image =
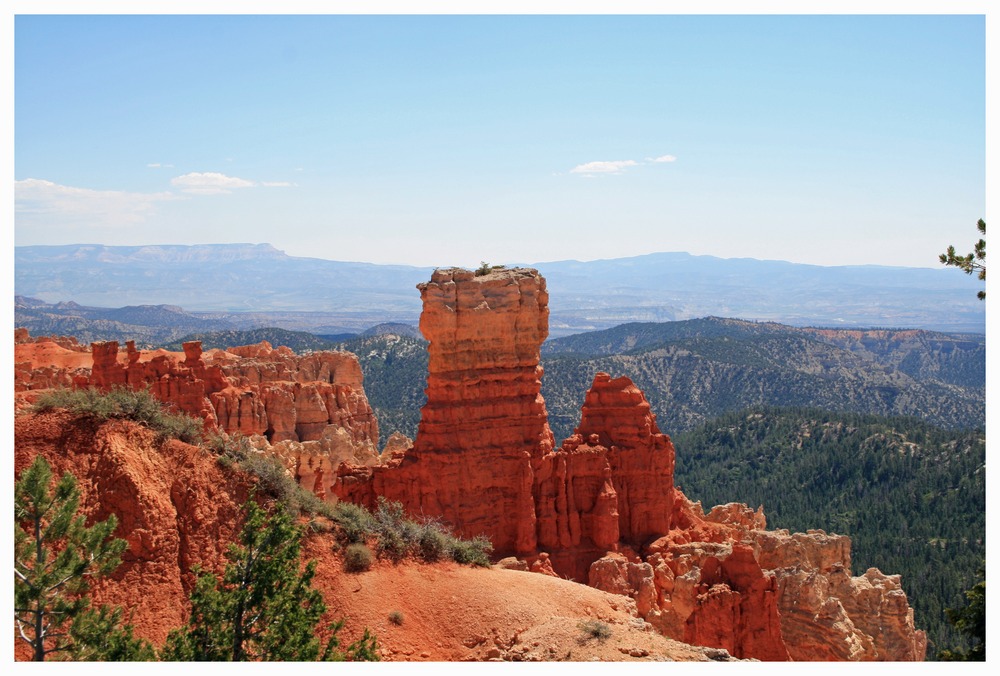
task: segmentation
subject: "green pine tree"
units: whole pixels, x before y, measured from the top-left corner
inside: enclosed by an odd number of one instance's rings
[[[14,613],[18,636],[31,647],[34,661],[41,661],[56,653],[67,658],[102,659],[149,659],[148,645],[131,637],[131,627],[120,627],[121,611],[91,611],[87,595],[89,578],[110,574],[119,564],[126,545],[124,540],[110,538],[118,522],[114,515],[87,528],[84,516],[77,514],[80,495],[75,478],[68,471],[51,490],[52,472],[47,460],[39,456],[15,484],[14,518],[15,522],[15,603]],[[101,646],[88,643],[99,633],[119,646],[111,657]],[[100,632],[94,633],[95,622],[99,624]]]
[[[985,661],[986,657],[985,625],[986,623],[985,610],[986,592],[985,569],[980,571],[980,580],[972,588],[965,592],[967,603],[965,607],[956,609],[952,608],[945,609],[945,613],[950,623],[960,632],[973,641],[973,645],[968,650],[954,649],[946,649],[939,652],[937,658],[943,661]]]
[[[240,536],[240,545],[231,545],[227,555],[228,562],[221,580],[210,574],[200,574],[191,596],[192,612],[187,626],[170,633],[161,655],[162,659],[182,661],[313,661],[321,656],[316,628],[326,608],[319,591],[311,587],[316,563],[312,560],[300,571],[300,532],[285,509],[269,515],[251,498],[244,506],[244,523]],[[332,627],[333,635],[322,657],[335,660],[338,655],[336,632],[340,627],[339,623]]]
[[[957,267],[970,275],[978,271],[978,279],[986,281],[986,266],[985,241],[986,225],[984,220],[980,219],[977,223],[977,229],[983,236],[974,245],[974,252],[964,255],[957,255],[954,245],[950,246],[944,254],[940,254],[939,259],[942,264],[949,266]],[[986,293],[984,289],[977,294],[979,299],[985,300]]]
[[[122,624],[123,609],[102,606],[98,609],[88,609],[75,619],[71,628],[71,633],[75,640],[76,649],[73,654],[74,659],[80,661],[156,661],[156,651],[148,641],[133,636],[133,627],[129,624]]]

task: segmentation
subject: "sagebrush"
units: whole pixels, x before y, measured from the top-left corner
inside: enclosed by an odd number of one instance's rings
[[[99,420],[128,419],[143,425],[156,432],[158,439],[175,438],[194,445],[201,441],[203,421],[186,414],[171,412],[147,390],[134,390],[130,388],[116,386],[106,392],[95,388],[73,389],[60,388],[41,395],[34,405],[32,410],[39,412],[55,409],[63,409]]]

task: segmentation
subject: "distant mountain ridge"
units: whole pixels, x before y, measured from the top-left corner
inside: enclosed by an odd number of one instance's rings
[[[792,325],[922,328],[945,331],[985,332],[985,307],[975,296],[982,284],[954,269],[853,266],[829,267],[750,259],[726,259],[682,253],[658,253],[619,259],[531,263],[546,277],[550,298],[550,334],[556,336],[607,328],[631,321],[674,321],[712,315],[776,321]],[[169,245],[124,247],[91,245],[15,246],[15,294],[54,303],[71,300],[87,306],[175,305],[193,312],[252,312],[321,313],[328,324],[354,332],[384,322],[417,323],[421,301],[414,287],[429,278],[433,268],[346,262],[289,256],[268,244]],[[283,326],[290,329],[313,330],[306,326]],[[934,254],[928,254],[929,266],[936,262]]]

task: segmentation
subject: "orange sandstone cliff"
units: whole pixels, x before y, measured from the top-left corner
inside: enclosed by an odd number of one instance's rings
[[[338,465],[345,460],[362,466],[377,463],[379,435],[377,421],[365,395],[360,365],[355,355],[347,352],[323,351],[300,356],[286,347],[273,348],[267,343],[203,352],[199,341],[185,342],[182,354],[161,350],[146,352],[137,350],[131,340],[122,352],[117,342],[94,343],[85,349],[72,340],[46,337],[33,339],[23,329],[15,334],[15,390],[22,405],[39,391],[54,387],[94,387],[105,390],[118,386],[149,390],[156,398],[178,410],[203,420],[207,431],[246,435],[258,449],[279,456],[300,483],[321,497],[327,495]]]

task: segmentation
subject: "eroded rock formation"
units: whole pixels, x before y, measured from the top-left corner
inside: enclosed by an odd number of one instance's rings
[[[850,575],[850,540],[813,530],[806,534],[767,530],[763,510],[736,504],[717,506],[707,514],[673,485],[675,451],[669,437],[661,432],[642,392],[629,380],[598,372],[586,396],[576,432],[559,447],[554,445],[540,391],[539,348],[547,333],[547,296],[543,279],[531,269],[500,270],[479,277],[466,270],[437,270],[430,283],[419,285],[424,303],[420,327],[429,343],[428,401],[412,448],[398,442],[377,467],[341,464],[332,488],[339,498],[372,506],[378,495],[401,501],[409,512],[443,518],[465,536],[488,534],[500,555],[518,554],[505,565],[571,578],[632,599],[639,615],[665,635],[691,643],[725,650],[734,656],[767,660],[923,660],[927,639],[916,628],[898,578],[872,570],[857,578]]]
[[[122,352],[117,342],[92,343],[87,349],[77,345],[74,339],[31,338],[26,331],[15,332],[15,390],[28,393],[51,387],[148,388],[157,399],[172,405],[174,409],[202,419],[206,429],[251,436],[255,445],[279,457],[294,476],[319,495],[327,495],[339,464],[345,461],[367,466],[378,461],[378,424],[364,392],[361,368],[355,355],[345,352],[323,351],[299,356],[287,347],[272,348],[266,341],[253,345],[203,352],[199,341],[184,342],[182,354],[160,350],[142,353],[130,340]]]
[[[616,551],[620,543],[638,547],[653,537],[669,530],[673,499],[674,449],[669,438],[660,432],[650,407],[641,391],[627,378],[613,378],[603,373],[598,373],[585,397],[580,425],[560,448],[535,463],[535,496],[537,515],[538,546],[552,553],[556,568],[577,580],[587,580],[589,565],[608,551]]]
[[[239,521],[239,506],[248,494],[249,483],[235,474],[221,470],[212,457],[195,447],[175,441],[157,446],[153,432],[129,421],[111,421],[101,425],[78,425],[65,410],[42,414],[17,416],[14,421],[14,470],[18,474],[39,455],[46,457],[56,477],[68,471],[77,478],[82,495],[80,510],[91,520],[102,520],[115,513],[119,524],[115,534],[129,543],[115,574],[96,583],[94,589],[95,603],[124,606],[137,634],[161,645],[169,630],[186,622],[187,599],[195,580],[194,566],[200,565],[211,571],[220,570],[227,543],[234,539]]]
[[[543,278],[533,269],[498,270],[479,276],[462,269],[437,270],[430,281],[419,286],[424,305],[419,327],[429,342],[427,399],[412,449],[392,451],[384,466],[368,470],[351,467],[342,468],[336,491],[341,498],[372,505],[377,494],[403,503],[410,513],[442,518],[466,536],[490,535],[496,552],[504,554],[533,552],[536,548],[532,461],[552,451],[554,443],[540,389],[542,371],[539,350],[548,330],[548,296]]]

